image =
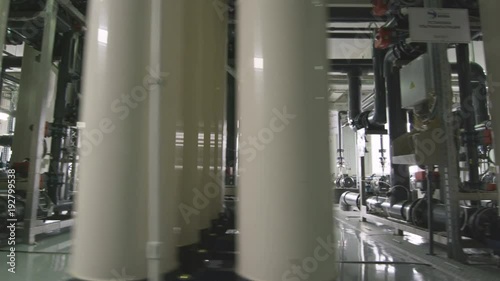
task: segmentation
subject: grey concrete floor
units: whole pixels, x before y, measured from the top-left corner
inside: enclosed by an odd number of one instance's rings
[[[336,238],[339,247],[337,253],[337,261],[333,266],[337,266],[339,274],[337,280],[342,281],[372,281],[383,280],[406,281],[413,280],[417,281],[432,280],[440,281],[457,280],[479,280],[483,281],[500,280],[500,269],[492,263],[492,258],[483,252],[481,262],[473,266],[460,264],[447,259],[443,249],[438,247],[436,256],[426,256],[427,247],[426,240],[420,237],[409,234],[402,236],[394,236],[392,230],[383,226],[360,222],[355,212],[338,212],[335,217]],[[67,272],[69,266],[71,245],[71,236],[69,232],[61,234],[53,235],[41,240],[34,246],[18,246],[16,254],[17,262],[16,274],[8,273],[7,268],[7,248],[0,249],[0,281],[64,281],[70,278]]]

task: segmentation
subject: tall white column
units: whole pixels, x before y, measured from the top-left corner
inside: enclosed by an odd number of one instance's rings
[[[175,113],[174,106],[179,87],[177,76],[182,64],[178,53],[182,48],[178,39],[183,32],[179,29],[180,10],[178,1],[165,1],[163,23],[163,45],[165,52],[162,62],[155,65],[149,64],[150,1],[122,0],[91,1],[88,12],[89,17],[86,43],[82,111],[82,120],[85,124],[82,137],[79,192],[77,196],[76,217],[71,273],[74,277],[84,280],[109,280],[116,279],[141,280],[147,277],[146,246],[148,238],[147,200],[148,196],[148,94],[151,87],[157,87],[150,79],[158,75],[163,80],[161,102],[165,109],[162,113],[162,127],[160,144],[162,142],[160,169],[163,173],[160,181],[162,202],[161,211],[163,223],[160,227],[161,237],[161,273],[167,273],[176,269],[176,243],[173,231],[178,207],[174,177]]]
[[[8,16],[9,14],[10,0],[2,0],[0,4],[0,50],[3,50],[5,42],[5,36],[7,28]],[[2,70],[2,67],[3,51],[1,55],[0,53],[0,70]]]
[[[492,123],[494,136],[495,159],[500,159],[500,113],[498,109],[500,105],[500,54],[498,50],[500,50],[500,38],[498,35],[498,12],[500,12],[500,1],[480,0],[479,3],[480,7],[481,21],[485,54],[488,79],[490,110],[490,114],[492,119]],[[497,177],[497,186],[500,186],[500,177]],[[497,173],[500,173],[500,166],[496,166]],[[500,191],[499,193],[499,202],[500,200]]]
[[[238,241],[239,256],[237,272],[243,278],[257,281],[296,280],[325,281],[335,279],[332,214],[331,190],[329,183],[330,164],[329,159],[329,130],[325,25],[326,9],[322,1],[258,0],[244,0],[239,3],[238,69],[240,94],[238,99],[240,128],[240,161],[238,227],[240,233]]]

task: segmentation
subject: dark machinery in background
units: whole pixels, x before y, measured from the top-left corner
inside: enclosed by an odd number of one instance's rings
[[[441,127],[438,116],[439,100],[428,85],[430,80],[425,70],[426,62],[430,60],[425,43],[406,43],[409,36],[409,19],[406,7],[423,7],[424,0],[372,0],[374,21],[383,23],[373,33],[373,69],[375,86],[373,111],[363,112],[359,110],[360,93],[357,89],[356,72],[349,75],[349,115],[351,127],[363,136],[369,134],[384,134],[379,130],[387,124],[391,147],[391,176],[364,177],[364,168],[358,178],[365,179],[357,184],[359,192],[347,191],[339,197],[340,210],[359,209],[365,214],[381,218],[426,231],[433,237],[434,232],[443,232],[447,230],[449,211],[446,196],[441,186],[443,182],[439,167],[443,161],[438,154],[424,154],[423,148],[433,132]],[[496,198],[496,173],[490,168],[494,163],[490,156],[493,142],[487,103],[487,80],[483,67],[469,61],[469,44],[450,44],[449,48],[456,49],[457,61],[449,66],[458,77],[460,100],[453,108],[453,112],[459,161],[452,169],[462,167],[461,182],[458,186],[449,187],[460,193],[459,213],[456,218],[460,227],[460,236],[468,237],[488,245],[497,244],[500,239],[500,221],[498,215],[498,202]],[[444,0],[444,7],[468,9],[471,20],[471,39],[480,41],[482,34],[478,24],[479,14],[477,1],[470,0]],[[421,169],[413,175],[409,173],[409,166],[417,166]],[[450,149],[440,144],[432,143],[435,149]],[[364,159],[362,154],[360,158],[362,168]],[[359,32],[356,37],[367,35]],[[412,126],[408,133],[407,123]],[[499,249],[497,245],[494,249],[498,254]],[[375,219],[378,223],[384,220]]]
[[[44,140],[44,156],[50,156],[49,170],[41,176],[39,187],[39,198],[37,202],[26,202],[26,192],[22,190],[16,191],[16,215],[19,223],[23,222],[28,204],[37,210],[37,220],[59,220],[70,219],[73,206],[73,197],[77,184],[78,147],[79,139],[77,126],[83,57],[83,43],[87,0],[72,0],[70,1],[56,1],[58,7],[56,31],[53,57],[58,69],[53,122],[46,124],[45,139],[50,141],[50,148]],[[38,50],[41,50],[44,27],[44,14],[45,1],[35,0],[11,0],[6,37],[6,45],[19,45],[24,43]],[[10,167],[16,169],[16,182],[27,182],[29,167],[29,158],[24,161],[17,163],[10,163]],[[6,222],[8,201],[6,191],[0,190],[0,225]],[[9,55],[4,58],[12,62],[14,58],[23,59]],[[5,231],[6,227],[1,227],[1,231]],[[10,67],[12,63],[8,64],[3,67]]]

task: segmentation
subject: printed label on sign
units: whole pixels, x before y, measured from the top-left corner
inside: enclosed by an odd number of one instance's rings
[[[442,9],[420,8],[408,8],[410,27],[410,42],[417,42],[440,43],[468,43],[471,41],[470,26],[468,10],[464,9]]]

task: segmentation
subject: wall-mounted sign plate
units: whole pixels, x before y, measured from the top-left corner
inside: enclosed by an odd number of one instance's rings
[[[410,34],[409,42],[416,42],[439,43],[467,43],[471,42],[470,26],[468,10],[464,9],[442,9],[420,8],[409,8],[408,11],[409,16]]]

